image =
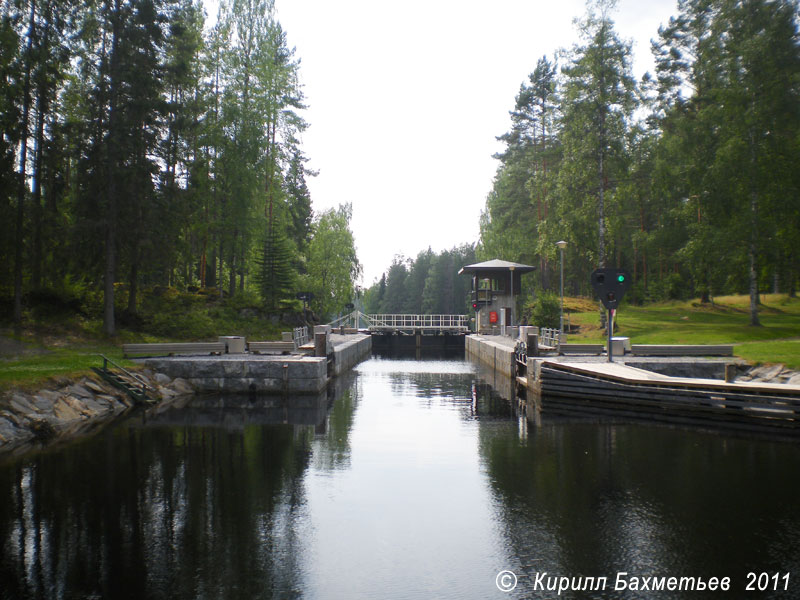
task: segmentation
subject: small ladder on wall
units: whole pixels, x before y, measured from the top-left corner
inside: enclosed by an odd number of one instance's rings
[[[105,381],[124,392],[138,404],[152,404],[156,402],[155,390],[138,376],[119,365],[104,355],[99,355],[103,360],[103,368],[93,367],[91,368]]]

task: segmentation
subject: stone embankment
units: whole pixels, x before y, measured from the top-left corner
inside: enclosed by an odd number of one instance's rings
[[[800,371],[795,371],[788,369],[782,365],[766,365],[762,366],[748,368],[743,374],[736,377],[735,381],[740,382],[763,382],[793,385],[800,385]]]
[[[122,414],[133,406],[133,401],[126,394],[97,377],[85,376],[75,381],[62,379],[36,392],[10,391],[0,396],[0,453],[31,444],[48,442],[89,432]],[[162,402],[193,393],[194,389],[185,380],[172,378],[147,370],[138,372],[156,392],[156,400]]]

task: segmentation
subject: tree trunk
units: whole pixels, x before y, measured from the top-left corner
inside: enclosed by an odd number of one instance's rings
[[[129,287],[127,311],[131,314],[135,314],[137,310],[138,275],[138,247],[134,247],[131,263],[129,278]]]
[[[750,326],[761,326],[758,313],[758,302],[759,304],[757,269],[755,242],[751,241],[749,249],[749,284],[750,306]]]
[[[106,193],[105,254],[104,283],[104,311],[103,332],[110,337],[116,335],[114,304],[115,296],[114,283],[116,271],[116,232],[118,207],[117,202],[117,181],[118,149],[117,131],[119,118],[118,111],[119,63],[120,11],[120,0],[114,0],[114,12],[112,16],[112,44],[110,56],[109,118],[108,137],[105,144],[107,177]]]
[[[36,4],[35,0],[31,4],[25,63],[25,74],[23,88],[23,112],[20,127],[20,161],[18,178],[14,264],[14,312],[13,317],[16,330],[21,327],[22,316],[23,258],[24,232],[24,206],[27,184],[26,180],[28,131],[30,107],[30,83],[32,64],[32,44],[35,28],[35,12]]]
[[[236,244],[238,237],[238,230],[234,230],[230,253],[229,270],[229,297],[233,297],[235,295],[236,287]]]
[[[220,298],[223,296],[223,282],[224,244],[223,240],[222,235],[220,235],[219,244],[219,252],[218,257],[219,265],[217,281],[216,281],[218,288],[218,294]]]
[[[600,268],[606,267],[605,254],[605,217],[604,194],[605,190],[604,177],[604,152],[601,150],[598,163],[599,177],[600,180],[598,192],[598,215],[599,219],[598,228],[598,263]]]
[[[245,247],[244,240],[240,247],[239,268],[239,288],[240,292],[244,292],[245,278],[245,268],[244,270],[245,262]]]
[[[43,218],[41,184],[44,138],[44,125],[46,100],[44,96],[46,92],[44,85],[40,85],[38,90],[37,107],[37,116],[34,163],[32,201],[33,239],[32,276],[31,284],[34,289],[40,288],[42,280],[43,243],[42,228],[42,222]]]
[[[757,164],[757,148],[754,133],[751,129],[749,139],[750,146],[751,178],[750,203],[751,221],[749,252],[749,281],[750,303],[750,326],[761,326],[758,311],[760,300],[758,286],[757,254],[758,250],[758,191],[755,187]]]

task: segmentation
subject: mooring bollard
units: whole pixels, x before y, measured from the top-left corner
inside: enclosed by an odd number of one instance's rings
[[[527,355],[535,357],[539,355],[538,350],[538,341],[539,337],[537,333],[529,333],[527,337]]]

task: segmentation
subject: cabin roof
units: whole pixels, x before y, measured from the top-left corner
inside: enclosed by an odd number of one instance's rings
[[[468,273],[476,273],[494,271],[515,271],[521,274],[535,271],[536,267],[519,263],[496,259],[465,266],[459,272],[459,274]]]

